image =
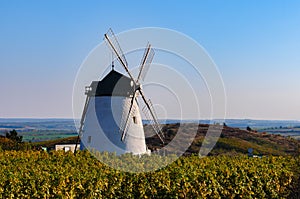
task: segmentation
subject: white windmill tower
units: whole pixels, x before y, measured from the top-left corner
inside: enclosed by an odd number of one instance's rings
[[[137,101],[137,97],[140,96],[145,104],[143,111],[157,135],[163,143],[163,135],[150,100],[147,100],[142,90],[140,82],[144,79],[146,72],[149,67],[154,55],[154,52],[150,44],[147,45],[141,63],[137,79],[134,79],[128,68],[127,61],[113,32],[110,28],[108,33],[104,35],[107,42],[120,63],[124,68],[129,76],[128,77],[114,70],[112,63],[112,70],[100,81],[93,81],[89,87],[86,87],[86,94],[87,96],[81,120],[79,131],[79,135],[81,139],[80,148],[83,149],[87,148],[101,151],[116,152],[118,155],[126,153],[141,154],[150,153],[150,150],[147,149],[141,115]]]

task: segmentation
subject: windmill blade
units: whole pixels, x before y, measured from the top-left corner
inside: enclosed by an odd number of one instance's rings
[[[77,139],[74,151],[75,154],[77,150],[77,146],[79,141],[80,136],[82,135],[84,124],[85,119],[88,106],[90,98],[90,97],[91,96],[87,95],[83,111],[80,123],[80,126]]]
[[[121,129],[120,127],[121,134],[122,132],[121,137],[121,141],[125,142],[124,141],[126,136],[127,131],[128,123],[131,113],[135,98],[136,98],[136,93],[135,91],[131,100],[131,103],[129,109],[124,125],[122,125]]]
[[[150,105],[146,98],[141,89],[139,89],[139,92],[149,112],[153,120],[154,124],[155,125],[151,125],[153,128],[155,132],[163,144],[164,144],[164,143],[163,136],[164,138],[162,131],[161,133],[161,129],[159,127],[160,125],[157,120],[155,114],[153,109],[152,111],[152,106],[150,106]]]
[[[130,72],[128,68],[128,64],[125,57],[123,52],[116,37],[113,32],[112,29],[109,29],[107,33],[105,34],[104,35],[105,38],[112,50],[115,54],[117,56],[118,60],[120,63],[124,68],[129,75],[133,82],[136,83],[136,82]]]
[[[117,38],[113,32],[111,28],[110,28],[106,34],[105,33],[105,37],[108,41],[110,46],[114,52],[118,55],[121,55],[119,56],[117,57],[120,58],[125,65],[128,66],[128,64],[123,52],[117,39]]]
[[[150,65],[153,59],[155,53],[153,49],[151,48],[151,44],[148,43],[146,49],[145,49],[143,57],[141,61],[139,73],[137,80],[137,84],[138,83],[142,80],[143,81],[147,72],[148,72],[149,68]]]

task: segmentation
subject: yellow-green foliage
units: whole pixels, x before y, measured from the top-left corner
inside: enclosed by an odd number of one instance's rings
[[[105,165],[93,157],[87,152],[80,152],[76,156],[72,153],[56,152],[51,153],[27,151],[22,152],[10,151],[0,152],[0,198],[237,198],[285,198],[290,194],[290,190],[298,178],[297,170],[299,162],[299,158],[291,157],[275,157],[249,158],[245,156],[238,156],[234,157],[224,156],[220,156],[199,158],[198,156],[182,157],[166,167],[154,172],[129,173],[113,169]],[[154,165],[161,157],[149,156],[141,156],[145,161],[138,161],[139,157],[133,157],[128,154],[123,157],[113,156],[111,163],[121,164],[120,161],[124,158],[134,164],[141,164],[137,167],[143,167],[147,157]],[[108,154],[102,154],[104,157]]]

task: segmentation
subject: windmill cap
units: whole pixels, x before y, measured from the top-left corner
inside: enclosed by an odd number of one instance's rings
[[[128,77],[114,70],[112,70],[100,81],[94,81],[91,83],[89,91],[88,90],[87,95],[92,96],[123,96],[128,97],[134,94],[135,89],[131,79]]]

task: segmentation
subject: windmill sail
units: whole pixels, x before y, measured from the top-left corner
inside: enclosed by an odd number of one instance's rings
[[[161,130],[162,129],[161,125],[156,119],[157,117],[151,101],[149,98],[148,102],[149,106],[145,105],[142,109],[143,112],[147,120],[148,120],[154,131],[162,142],[163,144],[164,142],[163,140],[164,136]],[[151,112],[152,110],[152,114]],[[152,115],[153,113],[153,117]]]
[[[121,140],[124,141],[127,134],[127,133],[130,123],[128,122],[130,117],[132,117],[132,113],[133,114],[135,110],[134,111],[133,106],[136,94],[134,92],[134,95],[131,100],[129,104],[128,102],[125,106],[130,106],[129,109],[128,113],[127,114],[125,113],[122,114],[122,118],[120,126]]]
[[[108,41],[110,47],[115,49],[112,50],[117,52],[115,53],[117,54],[119,59],[121,59],[122,62],[127,66],[128,66],[128,64],[124,54],[116,37],[111,28],[110,28],[106,34],[105,33],[105,37],[107,40],[105,41]]]
[[[139,74],[137,79],[137,83],[140,83],[138,82],[143,81],[149,69],[149,67],[153,59],[155,53],[153,49],[152,49],[150,44],[148,42],[146,49],[145,49],[143,57],[141,61],[140,66]]]
[[[124,68],[132,81],[135,89],[133,99],[132,97],[130,108],[126,118],[125,121],[121,122],[125,124],[120,125],[120,130],[122,133],[121,141],[122,140],[123,142],[125,138],[127,133],[127,127],[129,118],[132,111],[132,107],[135,99],[136,93],[138,91],[143,100],[146,105],[147,113],[148,111],[149,120],[152,121],[152,126],[154,130],[162,142],[163,143],[164,143],[163,138],[163,134],[161,133],[161,129],[159,124],[156,118],[156,116],[153,108],[146,99],[142,91],[142,89],[139,85],[139,81],[144,79],[146,74],[153,59],[154,53],[154,52],[151,48],[151,44],[148,44],[146,48],[141,62],[139,74],[137,79],[135,80],[129,70],[127,62],[122,50],[116,37],[111,29],[109,29],[109,30],[104,36],[105,38],[112,50],[118,58],[118,59],[120,63]]]
[[[90,98],[90,97],[91,96],[87,95],[83,111],[81,119],[80,124],[78,135],[75,147],[74,153],[76,153],[77,147],[79,140],[80,136],[82,136],[83,129],[84,125],[85,117],[86,119],[86,114]],[[88,91],[86,89],[86,95]]]

